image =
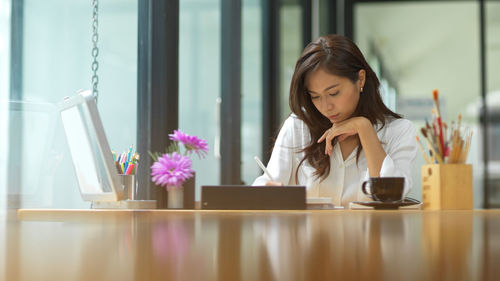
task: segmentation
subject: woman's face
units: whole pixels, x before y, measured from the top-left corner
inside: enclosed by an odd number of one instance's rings
[[[316,108],[321,114],[329,119],[333,123],[343,121],[351,117],[357,106],[360,95],[360,89],[364,86],[365,74],[365,70],[360,70],[359,75],[359,79],[354,83],[347,78],[333,75],[325,71],[321,68],[318,69],[310,73],[306,79],[305,84],[307,91],[310,96],[313,103]]]

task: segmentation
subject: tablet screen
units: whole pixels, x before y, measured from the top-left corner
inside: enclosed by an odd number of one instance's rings
[[[121,196],[121,184],[119,184],[117,172],[112,159],[111,151],[108,144],[97,108],[93,97],[88,90],[74,97],[66,99],[61,105],[61,116],[66,135],[67,141],[71,155],[79,185],[80,191],[84,200],[101,201],[117,201]]]

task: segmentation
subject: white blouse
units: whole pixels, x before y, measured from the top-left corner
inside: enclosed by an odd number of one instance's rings
[[[315,170],[307,161],[303,162],[298,171],[298,182],[294,181],[298,165],[304,156],[304,152],[299,152],[311,143],[311,137],[308,127],[293,113],[284,123],[279,133],[270,159],[268,163],[267,168],[274,181],[281,182],[286,185],[306,185],[308,197],[331,197],[333,205],[348,207],[349,202],[356,201],[371,201],[361,190],[362,183],[369,178],[369,174],[366,159],[363,149],[356,164],[356,154],[359,147],[353,150],[344,162],[338,142],[334,146],[329,174],[322,182],[313,174]],[[380,177],[391,177],[396,176],[405,177],[405,184],[404,195],[408,193],[412,187],[412,180],[411,175],[417,153],[416,132],[412,123],[405,119],[389,119],[383,128],[379,130],[380,124],[374,126],[381,144],[387,155],[383,161],[380,173]],[[270,179],[264,174],[256,179],[252,185],[265,185]]]

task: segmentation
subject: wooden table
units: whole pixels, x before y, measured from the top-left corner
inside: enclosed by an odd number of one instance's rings
[[[242,280],[483,280],[500,280],[500,211],[368,211],[364,210],[272,211],[188,211],[152,210],[148,211],[108,210],[30,210],[4,211],[0,215],[0,280]]]

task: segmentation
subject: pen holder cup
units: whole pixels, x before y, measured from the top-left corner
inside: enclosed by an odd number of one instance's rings
[[[473,197],[472,174],[472,165],[468,164],[431,164],[421,166],[422,186],[422,201],[424,210],[469,210],[473,209]]]
[[[128,175],[124,174],[119,174],[119,176],[120,180],[124,187],[124,191],[126,199],[131,200],[136,200],[137,190],[137,183],[136,176],[132,174]]]

